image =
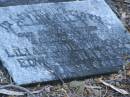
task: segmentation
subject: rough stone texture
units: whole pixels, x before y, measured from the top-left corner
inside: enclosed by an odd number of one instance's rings
[[[25,5],[10,7],[0,8],[0,25],[0,57],[4,67],[6,68],[16,84],[26,84],[56,80],[59,80],[59,76],[63,79],[68,79],[72,78],[89,76],[93,75],[109,73],[117,71],[122,67],[125,62],[124,57],[130,55],[130,36],[125,29],[119,20],[104,1],[105,0],[88,0],[86,1],[77,1],[65,3],[51,3],[32,5]],[[102,8],[99,7],[102,6]]]
[[[32,4],[41,3],[54,2],[60,2],[67,1],[65,2],[72,1],[76,1],[74,0],[0,0],[0,7],[10,6],[19,5],[25,5]]]

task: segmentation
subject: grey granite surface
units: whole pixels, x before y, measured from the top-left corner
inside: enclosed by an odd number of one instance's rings
[[[54,3],[59,2],[64,2],[73,1],[77,1],[75,0],[0,0],[0,7],[10,6],[23,5],[35,4],[39,3],[43,3],[54,2]]]
[[[114,72],[122,68],[123,64],[127,64],[123,57],[129,56],[130,52],[130,36],[122,24],[106,3],[102,0],[87,0],[85,1],[77,1],[62,3],[42,3],[38,4],[28,5],[13,6],[0,8],[0,58],[4,67],[6,68],[16,84],[27,84],[39,82],[43,82],[56,80],[63,79],[69,79],[79,77],[83,77]]]

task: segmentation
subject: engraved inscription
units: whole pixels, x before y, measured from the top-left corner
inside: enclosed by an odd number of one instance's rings
[[[16,47],[11,50],[13,51],[5,49],[5,51],[9,58],[10,57],[16,57],[27,56],[31,56],[31,54],[29,50],[30,49],[24,48],[22,49],[18,47],[16,49]]]
[[[100,66],[103,66],[102,61],[109,60],[113,60],[118,56],[114,55],[110,55],[109,53],[109,49],[107,52],[107,47],[111,45],[112,44],[108,44],[107,40],[101,40],[95,31],[99,29],[97,25],[103,26],[102,30],[106,31],[106,26],[102,21],[100,17],[90,14],[73,10],[66,11],[63,7],[62,9],[56,9],[54,13],[46,11],[47,10],[36,10],[30,11],[26,10],[25,12],[19,14],[15,14],[15,16],[11,16],[8,18],[10,18],[21,32],[17,32],[14,28],[13,24],[7,21],[2,21],[4,22],[0,23],[0,27],[1,27],[7,31],[5,32],[11,33],[20,38],[27,39],[32,45],[32,47],[27,48],[23,48],[23,49],[18,47],[13,49],[9,51],[10,50],[5,49],[6,54],[10,57],[16,57],[17,62],[19,63],[21,67],[33,67],[41,65],[44,65],[45,61],[49,64],[52,64],[57,67],[58,66],[54,64],[60,64],[61,66],[66,65],[75,66],[79,66],[87,63],[92,65],[86,67],[91,68],[100,68]],[[112,47],[111,48],[111,52],[114,51]],[[113,45],[117,45],[119,44],[115,44]],[[106,45],[101,45],[104,44]]]

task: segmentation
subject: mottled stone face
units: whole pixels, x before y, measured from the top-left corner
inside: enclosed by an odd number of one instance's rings
[[[128,56],[130,53],[130,36],[122,25],[121,23],[105,2],[102,0],[88,0],[84,1],[78,1],[62,3],[45,3],[33,5],[15,6],[0,8],[0,25],[0,58],[2,62],[4,67],[6,68],[16,84],[28,84],[32,83],[59,80],[59,76],[63,79],[68,79],[72,78],[89,76],[114,72],[119,70],[125,63],[124,56]],[[102,8],[99,7],[102,6]]]
[[[0,0],[0,7],[10,6],[21,5],[35,4],[40,3],[54,2],[63,2],[74,1],[76,0]]]

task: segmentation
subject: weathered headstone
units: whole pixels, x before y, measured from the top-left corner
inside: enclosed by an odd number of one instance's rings
[[[51,3],[32,5],[26,5],[0,8],[0,25],[0,58],[2,62],[4,67],[6,68],[16,84],[26,84],[38,82],[42,82],[55,80],[59,80],[59,78],[66,79],[89,76],[93,75],[102,74],[118,71],[125,63],[124,57],[130,54],[130,36],[125,29],[119,20],[106,3],[102,0],[88,0],[84,1],[78,1],[62,3]]]
[[[69,1],[76,1],[74,0],[0,0],[0,7],[10,6],[21,5],[35,4],[40,3],[54,2],[58,2]]]

